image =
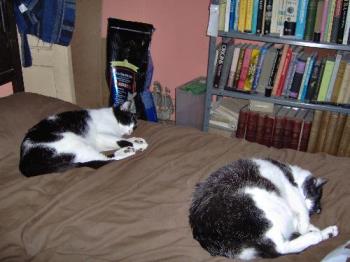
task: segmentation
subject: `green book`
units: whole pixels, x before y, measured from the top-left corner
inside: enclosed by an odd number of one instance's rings
[[[317,6],[318,0],[309,0],[309,1],[307,9],[307,13],[305,29],[304,38],[305,40],[312,41],[313,39],[315,22],[316,18]]]
[[[330,59],[332,58],[328,59],[327,59],[322,77],[321,83],[317,99],[317,101],[325,101],[328,90],[328,89],[332,74],[335,63],[334,59]]]

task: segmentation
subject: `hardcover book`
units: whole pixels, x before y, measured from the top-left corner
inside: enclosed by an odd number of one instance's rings
[[[254,142],[256,141],[256,135],[258,118],[259,114],[258,112],[250,111],[249,111],[248,115],[248,119],[246,131],[246,135],[245,138],[247,141]]]
[[[342,54],[339,53],[336,55],[335,62],[332,73],[329,85],[326,96],[326,101],[331,101],[332,94],[334,89],[335,83],[337,77],[340,64],[340,62],[342,58]]]
[[[307,152],[313,153],[316,152],[316,147],[318,142],[317,137],[318,139],[318,134],[321,127],[321,125],[322,111],[318,110],[315,110],[314,112],[314,116],[312,125],[310,133],[309,140],[307,148]]]
[[[329,153],[331,152],[332,142],[333,138],[335,134],[336,125],[338,120],[339,113],[335,112],[331,112],[330,115],[328,123],[329,124],[325,127],[324,128],[326,129],[326,133],[322,150],[324,152]]]
[[[329,85],[335,62],[333,58],[328,58],[326,62],[322,78],[321,84],[318,95],[317,100],[318,101],[325,101]]]
[[[272,86],[272,95],[275,96],[276,96],[280,81],[282,69],[283,69],[286,59],[288,51],[290,47],[288,44],[287,44],[282,47],[282,48],[280,60],[277,63],[276,61],[277,70],[274,82]]]
[[[244,80],[244,85],[243,90],[246,91],[251,91],[252,89],[254,78],[255,73],[260,52],[260,47],[254,47],[252,50],[251,56],[248,69],[248,73],[245,82]]]
[[[290,66],[290,62],[292,57],[292,49],[289,45],[287,52],[287,53],[282,66],[281,69],[280,76],[278,84],[276,88],[276,96],[281,96],[283,91],[283,89],[287,76],[287,72]]]
[[[316,42],[320,42],[321,38],[321,31],[322,17],[324,2],[324,0],[319,0],[317,4],[316,16],[315,21],[314,30],[313,41]]]
[[[345,67],[344,76],[343,76],[339,92],[337,100],[337,103],[344,103],[345,101],[344,99],[346,95],[347,91],[350,87],[349,85],[350,83],[350,64],[348,61]]]
[[[286,116],[291,109],[292,111],[291,107],[283,106],[282,107],[276,114],[275,117],[274,129],[273,127],[272,144],[270,145],[276,148],[282,148],[283,146],[283,137],[284,127],[286,119]]]
[[[304,118],[305,118],[308,111],[306,109],[300,108],[297,112],[294,119],[293,124],[291,139],[290,146],[291,149],[299,150],[299,148],[301,137],[303,124]]]
[[[268,34],[270,33],[271,23],[272,16],[273,0],[266,0],[265,13],[264,30],[264,34]],[[274,0],[276,1],[278,0]]]
[[[245,21],[244,32],[249,33],[253,32],[252,31],[252,27],[253,13],[254,0],[246,0],[246,12]]]
[[[265,113],[258,113],[257,125],[256,132],[256,142],[260,144],[263,144],[264,142],[264,133],[266,118],[267,117]]]
[[[289,94],[289,97],[292,98],[296,99],[298,97],[299,91],[301,84],[303,76],[305,70],[306,60],[306,56],[303,55],[302,57],[298,58],[294,75]]]
[[[282,137],[283,148],[291,148],[291,142],[292,138],[293,126],[295,121],[295,117],[297,112],[298,111],[293,108],[293,109],[289,111],[285,118],[285,121],[283,131],[283,139]]]
[[[316,0],[309,0],[308,6],[307,9],[307,14],[305,27],[304,38],[305,40],[312,41],[313,39],[314,30],[316,18],[317,6],[318,1]]]
[[[306,152],[307,150],[308,144],[312,126],[313,116],[314,118],[314,113],[312,110],[308,110],[308,112],[304,119],[303,124],[300,142],[299,147],[299,151],[301,151]]]
[[[240,45],[235,46],[233,53],[233,56],[230,69],[229,75],[226,87],[227,90],[234,90],[233,85],[235,74],[237,68],[238,60],[240,52],[241,47],[242,49],[243,44],[238,44]]]
[[[331,36],[330,40],[332,43],[336,43],[337,41],[338,30],[341,16],[342,6],[343,1],[341,0],[336,0],[336,4],[333,17],[333,25],[331,31]]]
[[[338,99],[338,97],[342,83],[342,82],[344,75],[345,70],[347,63],[345,60],[341,60],[339,66],[339,68],[337,74],[336,79],[333,90],[331,98],[331,102],[337,103]]]
[[[256,34],[261,34],[263,33],[262,28],[263,30],[263,17],[264,11],[266,0],[258,0],[257,16],[256,23]]]
[[[253,48],[253,46],[248,46],[245,50],[243,61],[242,65],[239,79],[237,87],[238,90],[243,90],[244,88],[244,84],[245,80],[247,77],[249,69],[250,60]]]
[[[313,97],[313,96],[316,91],[317,87],[317,83],[319,75],[321,63],[321,59],[317,59],[312,70],[308,88],[306,94],[305,99],[306,101],[310,101]]]
[[[300,1],[296,0],[286,0],[285,3],[285,16],[283,28],[283,35],[288,36],[293,36],[295,35],[296,23],[297,19],[298,3]]]
[[[347,115],[343,130],[339,145],[337,152],[337,155],[340,156],[348,156],[347,154],[349,150],[350,144],[350,115]]]
[[[247,45],[243,45],[240,49],[239,58],[238,56],[237,66],[234,79],[233,86],[234,89],[237,89],[239,80],[240,78],[241,71],[244,57],[246,48],[247,48]]]
[[[263,62],[261,70],[260,76],[257,87],[256,91],[261,94],[264,94],[265,92],[265,88],[267,88],[269,83],[269,79],[275,63],[277,54],[277,48],[273,47],[272,47],[268,49]]]
[[[258,86],[258,84],[260,77],[262,69],[263,63],[264,62],[267,51],[272,45],[271,43],[266,43],[261,47],[259,56],[258,60],[254,77],[253,86],[253,90],[256,90]]]
[[[323,111],[322,114],[321,120],[319,133],[317,138],[316,151],[317,152],[323,152],[324,144],[326,138],[327,132],[327,128],[330,118],[331,112],[329,111]]]
[[[326,24],[324,38],[324,42],[330,42],[331,37],[331,33],[333,24],[334,11],[335,13],[336,0],[329,0],[328,8],[328,12]]]
[[[343,40],[344,32],[346,24],[346,20],[349,4],[349,0],[343,0],[343,4],[342,7],[340,20],[338,29],[337,42],[338,44],[342,44]]]
[[[220,46],[217,58],[215,75],[214,78],[214,88],[218,88],[222,70],[224,60],[226,52],[228,45],[228,43],[226,42],[222,42]]]
[[[311,76],[311,72],[314,66],[315,61],[317,56],[317,53],[313,53],[308,59],[303,77],[300,90],[299,92],[298,99],[302,101],[305,101],[306,95],[308,89]]]
[[[224,60],[222,65],[220,78],[218,88],[225,88],[227,83],[230,71],[233,55],[234,50],[235,48],[234,44],[230,43],[228,43]]]
[[[308,14],[306,14],[309,0],[300,0],[299,3],[298,7],[297,20],[295,34],[295,38],[298,39],[303,39],[305,30],[306,16]]]
[[[244,32],[245,28],[246,15],[247,7],[247,1],[245,0],[240,0],[239,8],[238,23],[238,31],[243,32]]]
[[[242,108],[241,109],[239,113],[238,123],[237,124],[237,128],[235,136],[238,138],[245,138],[246,133],[246,129],[249,115],[249,110],[247,105]]]

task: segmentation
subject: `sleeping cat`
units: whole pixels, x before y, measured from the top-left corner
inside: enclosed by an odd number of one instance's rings
[[[189,220],[192,230],[193,236],[211,255],[248,260],[260,257],[265,258],[271,258],[292,253],[298,253],[309,247],[338,234],[337,226],[330,226],[321,230],[310,224],[309,215],[321,212],[320,200],[322,193],[322,186],[326,183],[325,179],[313,177],[310,172],[297,166],[289,165],[270,159],[246,159],[236,161],[221,168],[209,176],[205,182],[199,183],[196,187],[189,213]]]
[[[25,136],[21,145],[20,160],[19,168],[23,175],[28,177],[33,176],[56,172],[61,172],[74,167],[86,167],[98,168],[112,161],[122,159],[135,154],[138,151],[145,150],[148,146],[145,140],[141,138],[135,138],[123,139],[123,135],[130,135],[137,125],[136,116],[128,111],[130,105],[129,100],[118,108],[112,107],[106,108],[63,112],[59,114],[51,116],[41,121],[29,130]],[[112,156],[106,156],[100,152],[116,150]]]

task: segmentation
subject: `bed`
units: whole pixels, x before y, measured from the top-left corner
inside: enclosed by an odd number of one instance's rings
[[[64,173],[27,178],[21,175],[18,169],[20,143],[26,131],[41,119],[55,113],[79,108],[74,105],[57,99],[29,93],[17,93],[0,100],[0,261],[7,261],[205,261],[230,261],[221,257],[212,257],[193,239],[188,222],[188,211],[194,186],[218,168],[236,159],[246,157],[269,157],[299,165],[312,171],[317,176],[321,176],[330,179],[324,190],[322,214],[312,217],[313,223],[321,228],[335,223],[340,229],[339,236],[324,242],[301,253],[278,258],[273,261],[319,261],[328,253],[350,239],[349,219],[350,215],[350,159],[330,156],[326,154],[309,154],[286,149],[279,150],[241,140],[202,132],[195,129],[141,121],[133,136],[144,137],[149,144],[147,150],[129,158],[111,163],[99,169],[81,168],[68,171]]]

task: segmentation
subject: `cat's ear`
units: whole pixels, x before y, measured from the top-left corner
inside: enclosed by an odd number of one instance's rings
[[[327,183],[328,181],[327,179],[323,178],[316,178],[315,181],[315,186],[317,187],[321,187]]]
[[[128,101],[126,101],[121,105],[120,106],[120,110],[123,111],[130,111],[131,102],[127,100]]]

